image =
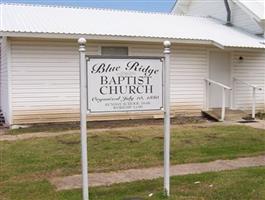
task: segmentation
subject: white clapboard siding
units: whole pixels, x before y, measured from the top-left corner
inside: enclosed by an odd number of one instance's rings
[[[12,52],[12,97],[13,119],[13,124],[62,121],[69,121],[78,120],[79,104],[79,77],[77,44],[73,41],[30,40],[24,40],[14,39],[11,44]],[[204,94],[203,78],[207,77],[207,57],[206,48],[195,46],[172,46],[171,91],[171,103],[173,112],[189,114],[199,114],[203,106]],[[163,45],[152,45],[122,44],[129,47],[129,56],[163,56]],[[101,46],[106,44],[92,44],[88,46],[88,54],[95,55],[99,54]],[[135,115],[122,115],[118,118],[130,119],[135,118]],[[146,117],[148,114],[142,113],[139,117]],[[97,119],[107,119],[104,116],[98,116]],[[115,119],[115,116],[107,116],[108,119]]]
[[[265,63],[265,53],[263,52],[257,53],[259,52],[234,52],[233,57],[232,66],[233,64],[232,70],[233,76],[237,78],[250,83],[251,84],[256,85],[264,89],[261,91],[257,91],[257,110],[264,110],[265,100]],[[235,96],[235,104],[236,108],[239,108],[245,110],[251,110],[252,100],[252,92],[251,88],[241,83],[236,83]],[[239,57],[243,57],[243,60],[239,60]]]
[[[236,4],[234,2],[232,9],[232,21],[234,25],[242,28],[250,32],[255,34],[259,34],[263,32],[263,30],[258,24],[253,17],[248,14],[240,7]]]
[[[171,50],[171,67],[170,71],[171,91],[171,104],[173,112],[177,113],[194,114],[199,114],[203,107],[204,101],[204,84],[203,80],[207,75],[207,55],[206,48],[199,48],[195,46],[191,47],[187,46],[173,46]],[[133,45],[130,49],[130,55],[135,56],[163,56],[163,46],[155,46]]]
[[[1,76],[2,72],[2,62],[3,64],[2,57],[2,41],[0,38],[0,110],[2,106],[1,102],[2,96],[1,90],[2,88],[1,84],[2,86],[1,81],[2,83],[2,74]]]
[[[195,112],[199,112],[203,108],[204,100],[204,84],[203,79],[207,76],[208,72],[207,59],[207,52],[205,48],[193,48],[177,47],[172,49],[172,58],[171,62],[172,66],[171,71],[171,102],[174,108],[182,112],[188,112],[186,111]]]
[[[12,54],[12,97],[13,119],[13,124],[22,123],[26,123],[72,121],[78,119],[79,107],[79,62],[78,45],[73,41],[31,40],[22,40],[14,39],[11,44]],[[87,49],[88,54],[93,55],[97,55],[99,51],[98,46],[90,45]]]
[[[4,37],[2,38],[1,47],[1,61],[0,76],[1,92],[0,96],[1,100],[1,109],[5,118],[6,122],[6,123],[10,123],[9,121],[10,117],[10,113],[9,96],[9,82],[8,77],[9,79],[8,70],[8,64],[9,46],[8,41],[6,37]]]

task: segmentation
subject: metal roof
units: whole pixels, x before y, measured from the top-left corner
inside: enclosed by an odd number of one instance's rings
[[[15,4],[1,4],[0,14],[1,17],[0,32],[7,34],[8,33],[39,33],[46,34],[50,33],[57,34],[72,34],[88,36],[96,35],[97,36],[112,36],[131,37],[154,38],[192,40],[199,40],[210,41],[224,47],[236,47],[259,48],[265,48],[264,39],[235,28],[226,26],[215,20],[208,18],[185,16],[179,16],[171,14],[151,13],[138,12],[84,8],[64,7]]]

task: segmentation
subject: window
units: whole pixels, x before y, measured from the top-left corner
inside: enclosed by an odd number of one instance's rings
[[[101,55],[106,56],[128,56],[128,47],[108,47],[104,46],[106,47],[101,47]]]

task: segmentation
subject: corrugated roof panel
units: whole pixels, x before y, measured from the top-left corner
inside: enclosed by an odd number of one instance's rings
[[[2,4],[2,24],[0,31],[11,32],[51,33],[70,34],[103,35],[139,37],[163,38],[182,39],[205,40],[212,41],[227,47],[238,47],[265,48],[265,45],[261,43],[264,39],[224,25],[212,19],[186,16],[180,16],[168,14],[150,13],[96,9],[61,7],[37,6],[13,4]]]

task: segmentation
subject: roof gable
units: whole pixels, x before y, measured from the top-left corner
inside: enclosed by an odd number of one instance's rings
[[[187,10],[189,6],[192,1],[193,0],[176,0],[176,2],[174,6],[171,11],[171,13],[184,14],[185,14],[185,13]]]
[[[263,0],[233,0],[237,3],[244,9],[255,17],[258,21],[263,20],[265,20],[265,1]]]
[[[240,6],[246,11],[254,16],[258,21],[261,20],[265,20],[265,1],[263,0],[231,0],[236,3]],[[173,8],[171,12],[173,13],[184,14],[186,12],[193,0],[178,0]],[[222,1],[224,0],[219,0]],[[206,2],[207,4],[207,1]]]

